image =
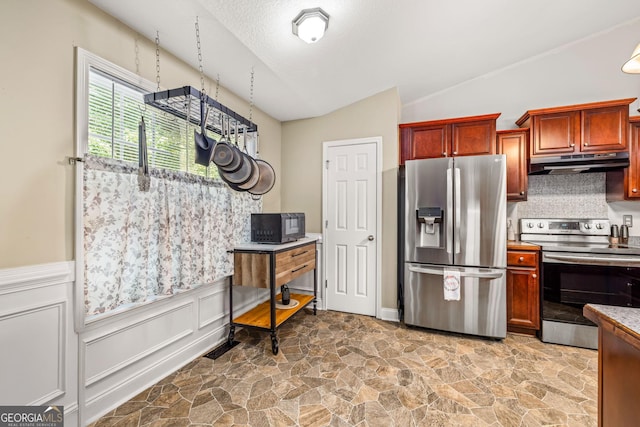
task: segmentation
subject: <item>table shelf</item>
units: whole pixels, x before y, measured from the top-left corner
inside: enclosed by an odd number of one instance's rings
[[[252,309],[237,317],[232,322],[238,326],[246,326],[269,329],[271,325],[271,315],[270,300],[266,300]],[[314,295],[291,293],[290,298],[299,302],[296,307],[288,309],[275,309],[276,321],[275,327],[278,327],[295,314],[307,306],[314,299]]]

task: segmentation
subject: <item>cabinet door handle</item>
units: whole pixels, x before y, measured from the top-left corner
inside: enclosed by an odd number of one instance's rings
[[[633,188],[632,191],[633,193],[637,193],[637,188]]]
[[[534,279],[537,278],[537,274],[533,273],[535,274],[532,274],[532,276]]]
[[[456,150],[455,152],[454,150],[453,155],[457,155],[458,154]]]
[[[305,251],[295,254],[294,254],[291,256],[292,258],[295,257],[302,255],[309,252],[310,251],[306,250]]]
[[[569,145],[571,146],[569,147],[575,147],[575,144],[573,143]]]
[[[307,264],[304,265],[296,269],[292,270],[291,269],[291,273],[294,273],[307,267]]]
[[[585,142],[584,145],[587,146],[590,144],[587,142]]]
[[[443,152],[442,155],[444,157],[448,156],[447,155],[447,152]]]
[[[524,257],[519,257],[519,262],[523,262],[524,261]]]
[[[522,191],[521,190],[520,195],[524,195],[525,193],[526,192]]]

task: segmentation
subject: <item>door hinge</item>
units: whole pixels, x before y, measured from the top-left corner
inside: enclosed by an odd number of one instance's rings
[[[328,228],[328,220],[325,220],[325,228]]]
[[[326,160],[325,164],[326,166],[327,171],[329,168],[329,160]]]
[[[325,288],[328,288],[328,281],[329,280],[325,279]]]

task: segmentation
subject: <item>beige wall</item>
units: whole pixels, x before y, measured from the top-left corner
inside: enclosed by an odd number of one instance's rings
[[[326,141],[379,136],[383,138],[382,222],[382,307],[396,308],[397,284],[396,272],[397,258],[397,174],[398,152],[398,124],[400,101],[396,88],[383,92],[321,117],[282,123],[282,210],[292,212],[297,211],[305,213],[307,221],[307,232],[321,232],[322,198],[322,143]]]
[[[155,48],[152,42],[143,38],[123,24],[102,12],[85,0],[1,0],[0,5],[0,116],[0,157],[3,163],[0,174],[0,268],[4,268],[74,259],[73,235],[74,183],[74,168],[66,163],[66,157],[74,155],[74,106],[75,80],[74,47],[78,46],[135,73],[135,40],[139,39],[140,75],[155,82]],[[262,156],[274,166],[278,177],[281,173],[280,155],[281,123],[254,108],[253,118],[260,130]],[[161,55],[161,82],[164,89],[188,85],[200,87],[199,72],[162,50]],[[249,110],[248,103],[222,88],[218,100],[240,114],[247,116]],[[264,209],[274,211],[280,210],[280,179],[274,189],[265,196]]]

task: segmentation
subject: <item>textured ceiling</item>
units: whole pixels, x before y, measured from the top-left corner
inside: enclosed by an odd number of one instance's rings
[[[322,115],[392,87],[398,87],[402,104],[408,103],[482,75],[637,19],[640,15],[640,0],[482,0],[118,0],[88,0],[153,41],[158,30],[162,47],[198,69],[194,22],[198,15],[201,35],[205,73],[214,80],[219,73],[222,85],[245,99],[249,98],[250,69],[255,68],[254,100],[257,106],[277,119],[284,121]],[[329,28],[324,38],[314,44],[306,44],[292,34],[291,21],[303,8],[322,7],[330,16]],[[638,40],[629,40],[629,53],[640,39],[640,34]]]

